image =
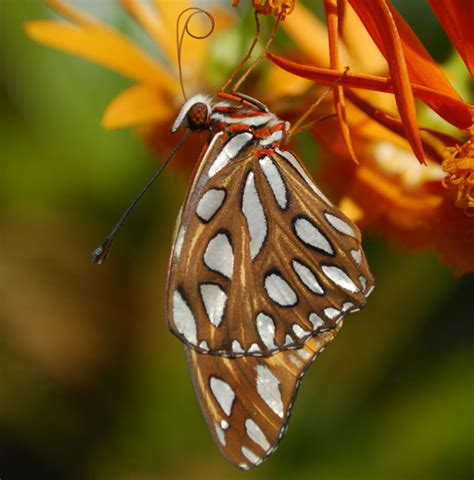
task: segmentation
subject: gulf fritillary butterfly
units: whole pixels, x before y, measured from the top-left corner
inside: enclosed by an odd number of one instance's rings
[[[172,129],[204,130],[209,132],[209,140],[202,153],[178,220],[170,262],[167,293],[167,318],[170,329],[184,344],[194,387],[206,420],[220,450],[229,461],[241,469],[249,469],[258,465],[275,450],[285,432],[297,390],[305,371],[341,328],[344,316],[363,307],[374,285],[361,245],[361,234],[357,227],[334,206],[317,187],[298,158],[284,149],[290,124],[281,120],[256,99],[236,92],[218,94],[222,99],[216,104],[209,98],[200,94],[189,99],[178,114]]]
[[[207,96],[199,94],[186,101],[173,124],[172,132],[185,127],[186,132],[152,178],[127,209],[107,238],[91,255],[93,262],[102,263],[108,256],[113,240],[137,202],[160,174],[191,131],[208,131],[209,137],[200,157],[193,179],[177,221],[169,267],[167,294],[167,319],[170,329],[184,344],[194,388],[210,430],[223,455],[238,468],[246,470],[259,465],[276,449],[285,432],[299,385],[306,370],[341,328],[345,314],[361,310],[375,285],[362,249],[360,230],[330,202],[315,184],[299,159],[284,148],[291,133],[290,124],[280,119],[258,100],[235,91],[265,54],[260,55],[235,84],[231,94],[224,91],[250,56],[259,38],[259,19],[256,11],[256,35],[249,51],[218,94],[221,100],[215,103]],[[194,38],[206,38],[214,28],[213,16],[198,7],[189,7],[177,19],[178,64],[181,73],[180,52],[185,33]],[[201,12],[209,18],[212,27],[207,35],[199,36],[189,32],[189,20]],[[277,33],[280,15],[264,48],[264,53]],[[180,35],[179,21],[186,12],[191,12]],[[300,120],[304,119],[323,98],[325,93]]]

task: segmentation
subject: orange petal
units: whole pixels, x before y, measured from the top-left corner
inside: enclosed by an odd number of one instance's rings
[[[84,26],[100,26],[101,24],[97,19],[67,3],[60,0],[45,0],[46,4],[64,17],[68,19],[72,22]]]
[[[299,2],[297,2],[292,15],[288,16],[281,26],[290,37],[293,42],[298,48],[308,58],[318,65],[329,65],[329,52],[327,48],[327,29],[323,23]],[[317,44],[318,48],[314,48]]]
[[[377,47],[359,18],[350,5],[346,3],[344,5],[344,13],[342,23],[339,34],[350,53],[351,57],[350,62],[350,68],[355,71],[359,71],[377,75],[385,75],[388,69],[386,60]],[[347,62],[341,64],[346,66]]]
[[[396,23],[386,0],[374,0],[370,2],[359,0],[348,0],[366,27],[387,60],[393,84],[395,97],[399,113],[402,120],[407,139],[420,162],[424,164],[424,154],[419,130],[417,124],[415,104],[401,40]]]
[[[458,94],[447,79],[441,69],[426,50],[413,31],[402,17],[390,3],[387,3],[399,34],[411,82],[418,85],[430,88],[451,97],[459,99]],[[387,58],[388,53],[385,48],[384,39],[382,35],[381,27],[375,21],[364,2],[352,0],[352,4],[365,26],[382,53]],[[463,123],[465,129],[470,121],[465,116],[457,117],[456,113],[447,108],[443,103],[439,104],[429,99],[426,102],[433,110],[452,124],[458,126]]]
[[[123,35],[110,28],[103,26],[99,27],[85,26],[81,28],[53,21],[35,21],[26,23],[25,28],[29,36],[35,40],[63,51],[77,55],[114,70],[130,78],[156,86],[166,91],[177,92],[178,88],[176,81],[157,63]]]
[[[270,105],[271,104],[280,101],[285,97],[300,97],[314,84],[308,80],[292,75],[273,64],[269,64],[265,77],[266,99]]]
[[[457,97],[450,96],[429,87],[412,84],[413,92],[416,98],[422,99],[425,103],[434,102],[443,106],[442,112],[451,111],[451,118],[456,121],[452,124],[465,131],[471,124],[471,116],[474,111],[474,107],[464,102]],[[273,63],[287,71],[301,77],[326,84],[330,84],[340,77],[342,72],[330,69],[322,68],[299,64],[282,58],[269,53],[265,54]],[[348,72],[341,80],[341,84],[348,87],[377,91],[388,93],[394,93],[394,91],[391,79],[383,77]]]
[[[391,116],[372,105],[366,100],[352,92],[348,91],[346,94],[348,99],[368,116],[386,128],[402,137],[404,136],[403,124],[400,120]],[[441,163],[444,158],[440,149],[426,138],[421,136],[424,148],[427,153],[427,155],[439,163]],[[456,140],[451,138],[451,141]]]
[[[330,51],[330,66],[334,69],[338,69],[338,43],[339,21],[338,4],[337,0],[324,0],[328,30],[328,34]],[[350,130],[347,122],[344,95],[344,90],[342,85],[337,85],[334,90],[333,94],[335,110],[338,123],[344,142],[352,159],[355,163],[359,163],[355,154],[350,135]]]
[[[474,77],[474,31],[473,27],[474,11],[474,2],[470,0],[428,0],[431,6],[452,42],[463,59],[472,77]]]
[[[149,85],[142,84],[136,85],[126,90],[116,97],[108,106],[102,118],[102,124],[104,128],[111,129],[132,126],[141,125],[163,121],[169,122],[174,112],[170,106],[170,102],[166,99],[161,91]]]
[[[185,0],[178,0],[169,1],[157,0],[153,0],[154,7],[159,14],[161,21],[162,21],[164,30],[173,34],[172,42],[176,49],[175,39],[176,29],[176,23],[177,19],[181,12],[190,6],[189,1]]]
[[[141,0],[120,0],[121,5],[125,8],[130,15],[134,17],[137,21],[155,42],[169,59],[174,63],[176,62],[176,50],[175,29],[168,30],[168,26],[158,14],[156,9],[148,3]]]

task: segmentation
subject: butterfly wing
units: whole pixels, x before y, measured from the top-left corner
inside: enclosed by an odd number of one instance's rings
[[[314,184],[301,163],[291,153],[275,149],[259,149],[249,132],[227,138],[222,134],[215,135],[211,145],[207,148],[184,205],[171,258],[168,291],[168,320],[171,330],[188,345],[200,352],[235,357],[243,355],[261,356],[288,349],[301,347],[312,335],[333,329],[346,313],[358,310],[364,305],[374,283],[361,248],[361,237],[358,228],[324,197]]]
[[[307,369],[325,347],[335,336],[341,325],[332,330],[314,335],[301,349],[279,352],[269,357],[259,357],[250,356],[231,358],[201,354],[192,348],[186,347],[187,360],[193,383],[203,414],[216,443],[224,456],[237,467],[246,470],[259,465],[276,449],[286,430],[289,418],[301,380]]]

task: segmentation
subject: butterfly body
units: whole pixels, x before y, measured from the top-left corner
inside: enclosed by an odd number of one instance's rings
[[[199,95],[186,102],[173,125],[173,131],[185,126],[192,130],[208,130],[209,140],[202,154],[177,223],[168,281],[167,316],[170,330],[185,343],[193,383],[205,417],[223,454],[240,468],[249,468],[258,464],[274,450],[284,432],[299,383],[306,369],[340,328],[344,316],[363,307],[373,287],[373,281],[362,250],[360,232],[320,191],[298,159],[284,148],[290,125],[272,113],[259,101],[241,94],[236,94],[214,105],[207,97]]]

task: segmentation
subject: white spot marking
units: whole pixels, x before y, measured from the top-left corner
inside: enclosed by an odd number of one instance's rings
[[[342,311],[345,312],[349,311],[354,305],[353,303],[349,302],[345,302],[342,306]]]
[[[275,334],[275,325],[273,319],[265,313],[259,313],[256,318],[256,323],[258,332],[263,342],[268,349],[273,349],[277,347],[274,342]]]
[[[303,364],[301,362],[294,354],[290,353],[288,356],[288,357],[293,364],[298,368],[302,368],[303,366]]]
[[[315,313],[314,312],[309,315],[309,319],[312,324],[313,324],[314,330],[316,330],[322,326],[324,325],[324,321]]]
[[[243,118],[234,118],[223,113],[217,112],[212,114],[212,119],[218,122],[221,122],[229,124],[243,124],[258,127],[263,125],[269,122],[272,118],[272,114],[264,114],[256,116]]]
[[[267,234],[267,222],[262,204],[256,189],[255,181],[253,172],[249,172],[245,183],[242,200],[242,211],[246,218],[250,235],[250,250],[251,258],[254,259],[261,249]]]
[[[351,255],[356,262],[356,263],[361,264],[362,259],[362,255],[361,250],[351,250]]]
[[[329,213],[325,213],[324,215],[331,226],[336,230],[341,233],[355,237],[355,233],[353,228],[347,223],[340,218]]]
[[[216,284],[200,284],[200,291],[208,318],[212,325],[218,327],[222,321],[227,299],[226,293]]]
[[[283,278],[279,275],[275,273],[271,273],[265,277],[265,288],[268,295],[274,302],[281,306],[291,306],[296,304],[298,299],[295,292]]]
[[[216,377],[210,377],[210,387],[213,394],[220,406],[227,416],[230,416],[232,409],[233,403],[235,398],[235,394],[232,388],[227,383],[220,379]]]
[[[250,466],[244,463],[239,463],[238,467],[239,465],[239,469],[240,468],[244,470],[249,470],[250,467],[248,467]]]
[[[223,447],[226,447],[226,442],[225,433],[217,423],[215,423],[215,430],[219,441]]]
[[[232,347],[232,351],[235,353],[243,353],[244,351],[244,350],[241,345],[239,341],[237,340],[233,340],[231,347]]]
[[[333,282],[337,285],[344,289],[353,293],[359,292],[359,289],[344,271],[338,267],[334,266],[323,265],[322,269],[325,275]]]
[[[285,338],[284,346],[292,345],[294,343],[293,340],[290,335],[286,335]]]
[[[261,447],[265,451],[270,448],[270,444],[267,439],[265,435],[259,426],[252,419],[248,418],[245,422],[245,426],[247,434],[251,440]]]
[[[187,341],[195,345],[197,341],[196,322],[192,312],[187,304],[178,290],[175,290],[173,297],[173,320],[179,333],[184,336]]]
[[[362,275],[360,275],[359,278],[359,280],[362,286],[362,289],[365,290],[366,288],[366,280],[364,276]]]
[[[252,451],[246,447],[242,445],[241,450],[243,455],[253,464],[257,464],[261,459]]]
[[[277,148],[275,150],[278,154],[284,158],[294,167],[309,186],[318,196],[324,200],[327,204],[332,205],[332,204],[323,193],[322,193],[309,176],[294,155],[287,151],[283,151]]]
[[[283,408],[283,403],[279,387],[280,382],[266,366],[262,365],[257,365],[257,392],[264,401],[280,418],[283,418],[284,413]]]
[[[303,349],[299,349],[301,350],[297,350],[297,352],[302,359],[305,360],[309,360],[313,355],[313,354]]]
[[[199,344],[199,346],[202,350],[209,351],[209,347],[207,342],[205,341],[201,341]]]
[[[310,221],[305,218],[297,218],[294,224],[296,234],[302,242],[312,247],[323,251],[331,255],[335,255],[333,249],[326,237],[321,233],[317,227],[313,225]]]
[[[228,422],[226,421],[228,420],[223,419],[220,421],[220,425],[223,430],[227,430],[230,426]]]
[[[252,343],[249,348],[248,351],[248,353],[256,352],[260,351],[260,349],[257,343]]]
[[[220,189],[210,189],[204,193],[199,201],[196,209],[196,213],[202,220],[206,222],[210,221],[223,204],[226,194],[224,190]]]
[[[218,272],[230,279],[232,278],[234,259],[233,251],[228,236],[223,233],[219,233],[210,240],[208,245],[204,254],[204,262],[210,269]]]
[[[324,308],[324,313],[329,319],[333,319],[340,315],[340,311],[334,308],[330,307],[325,309]]]
[[[238,134],[231,138],[225,145],[210,168],[208,174],[209,178],[213,176],[223,168],[242,151],[251,140],[252,140],[253,136],[250,132],[243,132],[245,133]]]
[[[367,291],[365,294],[365,297],[368,297],[372,292],[375,287],[374,286],[373,284]]]
[[[260,145],[265,147],[266,146],[270,145],[275,142],[280,141],[283,137],[283,130],[279,130],[274,132],[270,135],[260,141]]]
[[[282,178],[275,164],[270,157],[266,156],[260,160],[260,164],[267,180],[271,188],[275,198],[280,208],[285,209],[287,208],[287,192],[286,187]]]
[[[293,259],[292,264],[293,268],[304,285],[305,285],[313,292],[317,294],[323,294],[324,291],[311,269],[297,261]]]
[[[301,339],[309,335],[311,333],[304,329],[299,325],[295,323],[292,327],[293,332]]]
[[[186,230],[185,226],[183,224],[180,228],[176,238],[174,250],[174,254],[175,258],[179,258],[182,248],[184,241]]]

